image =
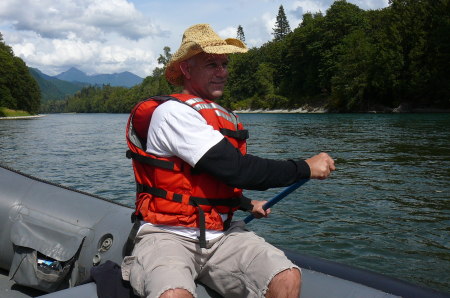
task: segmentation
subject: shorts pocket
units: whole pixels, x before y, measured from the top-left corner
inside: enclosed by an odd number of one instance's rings
[[[123,279],[130,282],[135,294],[141,297],[145,297],[145,290],[144,279],[145,273],[141,264],[138,262],[138,258],[135,256],[128,256],[124,258],[121,266],[122,276]]]

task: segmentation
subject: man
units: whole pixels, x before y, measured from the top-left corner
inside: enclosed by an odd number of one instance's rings
[[[246,153],[246,142],[247,134],[237,116],[211,101],[222,95],[227,78],[228,54],[247,52],[246,46],[237,39],[221,39],[206,23],[189,27],[184,33],[181,45],[168,64],[165,75],[169,82],[183,87],[182,93],[166,97],[156,97],[138,104],[130,116],[127,138],[130,147],[138,190],[135,212],[145,220],[136,237],[136,244],[131,257],[126,257],[122,265],[123,279],[129,280],[136,294],[147,297],[195,297],[195,281],[199,281],[227,297],[298,297],[300,293],[301,277],[300,269],[289,261],[282,252],[251,232],[247,231],[242,222],[231,222],[233,212],[239,208],[250,212],[257,217],[265,217],[271,212],[262,210],[263,202],[247,199],[242,194],[242,188],[263,190],[272,187],[287,186],[301,179],[310,178],[325,179],[335,169],[333,159],[324,153],[299,161],[279,161],[260,158]],[[145,132],[139,132],[139,126],[144,127]],[[144,121],[150,117],[150,124]]]

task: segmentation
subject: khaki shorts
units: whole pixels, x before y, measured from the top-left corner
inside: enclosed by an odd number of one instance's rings
[[[290,268],[299,268],[288,259],[282,251],[267,243],[264,239],[245,229],[244,222],[235,222],[224,235],[207,243],[207,248],[200,248],[196,240],[170,233],[149,225],[143,226],[136,237],[136,244],[132,256],[125,258],[122,264],[122,275],[125,280],[129,280],[136,294],[142,297],[158,297],[167,290],[177,288],[186,289],[196,297],[196,288],[195,279],[226,297],[264,297],[271,279],[278,273]]]

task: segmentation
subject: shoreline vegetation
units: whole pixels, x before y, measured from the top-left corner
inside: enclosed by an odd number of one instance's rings
[[[245,55],[231,55],[228,67],[229,77],[222,98],[215,100],[218,104],[228,109],[245,113],[421,113],[450,112],[450,61],[449,57],[450,39],[443,32],[449,32],[450,17],[445,2],[430,0],[419,1],[411,0],[392,0],[388,7],[377,10],[364,10],[344,0],[337,0],[323,13],[305,13],[298,27],[281,32],[281,28],[288,28],[286,20],[279,12],[281,22],[274,27],[274,39],[256,48],[251,48]],[[69,112],[93,113],[129,113],[136,103],[153,95],[158,95],[178,93],[180,88],[168,84],[164,77],[165,67],[172,56],[170,47],[165,47],[158,59],[159,66],[140,84],[130,88],[116,87],[110,85],[85,87],[74,95],[60,101],[42,101],[41,113]],[[240,40],[245,40],[243,27]]]
[[[21,110],[17,110],[11,109],[4,107],[0,107],[0,117],[18,117],[31,116],[35,115],[25,111]]]
[[[260,113],[287,114],[301,114],[306,113],[311,114],[334,113],[334,112],[325,107],[313,107],[306,105],[306,106],[294,109],[240,109],[232,111],[238,114],[256,114]],[[385,114],[410,113],[450,113],[450,109],[432,108],[412,108],[407,105],[401,105],[396,108],[392,108],[384,107],[376,109],[371,109],[358,113],[372,114],[377,113],[381,114]]]
[[[237,114],[319,114],[334,113],[323,106],[313,107],[306,105],[302,107],[294,109],[240,109],[232,111]],[[392,109],[387,107],[375,110],[370,110],[361,113],[370,114],[388,114],[411,113],[450,113],[450,109],[426,108],[411,108],[400,105],[399,107]],[[18,120],[37,119],[48,115],[46,114],[33,114],[33,115],[23,111],[17,111],[0,107],[0,120]],[[76,112],[71,112],[69,113],[52,113],[55,114],[79,114]]]
[[[0,107],[0,120],[16,120],[29,119],[33,119],[40,118],[47,115],[41,114],[32,114],[25,111],[19,110],[14,110],[3,107]]]
[[[299,26],[291,30],[281,5],[273,33],[274,39],[257,48],[252,48],[244,55],[230,55],[228,81],[222,97],[215,102],[226,108],[243,113],[435,113],[450,112],[450,55],[450,37],[441,33],[450,31],[450,19],[445,1],[425,0],[391,0],[388,7],[377,10],[364,10],[344,0],[336,0],[325,13],[305,13]],[[5,62],[0,61],[0,107],[26,111],[31,114],[71,112],[82,113],[129,113],[137,103],[153,95],[180,93],[180,88],[169,84],[164,76],[166,64],[172,56],[170,47],[165,47],[157,60],[159,64],[141,83],[130,88],[107,85],[89,85],[69,97],[53,100],[42,96],[39,91],[49,87],[40,80],[40,86],[30,74],[24,62],[14,54],[10,46],[5,44],[0,31],[0,57],[6,56]],[[241,27],[240,38],[245,41],[244,31]]]

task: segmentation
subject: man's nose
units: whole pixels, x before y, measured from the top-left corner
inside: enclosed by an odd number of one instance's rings
[[[222,65],[218,65],[215,69],[215,73],[216,75],[220,75],[223,76],[228,74],[227,66]]]

